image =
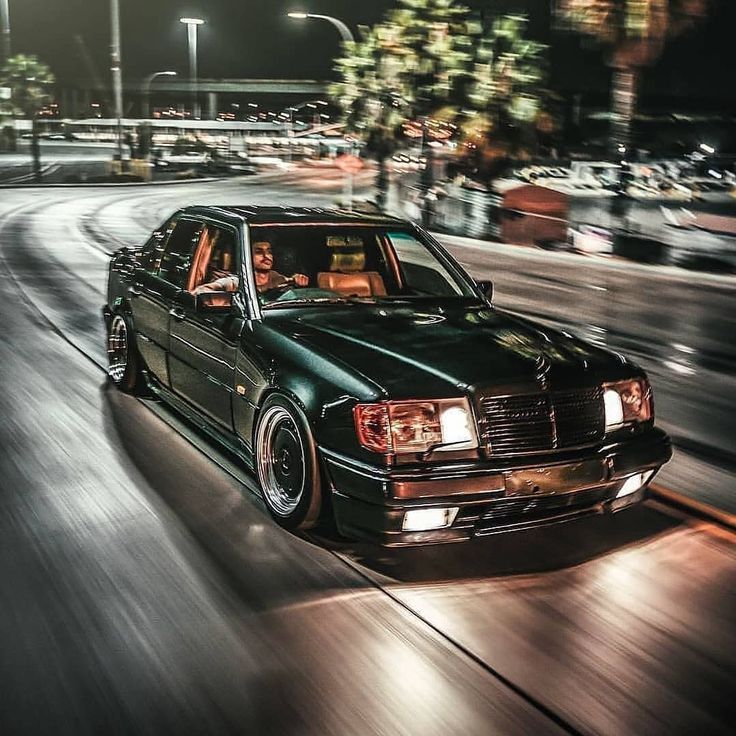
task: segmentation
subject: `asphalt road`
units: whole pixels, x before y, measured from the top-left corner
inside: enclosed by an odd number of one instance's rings
[[[736,711],[736,551],[734,535],[651,502],[630,512],[460,545],[389,551],[329,537],[289,535],[271,524],[247,476],[167,410],[111,391],[104,378],[101,318],[107,253],[125,242],[136,243],[177,206],[194,202],[333,203],[340,179],[323,171],[299,181],[286,177],[161,187],[67,188],[0,192],[0,418],[0,561],[4,591],[0,611],[0,733],[415,734],[563,733],[648,734],[731,733]],[[613,344],[636,333],[626,316],[620,283],[613,303],[575,301],[570,284],[540,290],[534,282],[556,268],[526,265],[516,280],[502,250],[482,254],[466,249],[463,257],[474,270],[492,267],[500,302],[562,320],[568,299],[577,306],[575,325]],[[700,355],[729,355],[726,314],[722,331],[698,329],[709,320],[707,300],[671,340],[666,322],[638,341],[643,362],[653,375],[661,420],[696,427],[697,401],[685,402],[683,420],[672,419],[659,383],[681,372],[655,374],[651,366],[676,342],[694,348],[688,366],[699,372]],[[557,268],[572,281],[600,285],[593,263],[564,261]],[[630,308],[641,318],[655,313],[658,286]],[[660,313],[671,314],[670,332],[683,318],[669,291]],[[721,394],[708,373],[706,393]],[[711,293],[694,285],[687,299]]]

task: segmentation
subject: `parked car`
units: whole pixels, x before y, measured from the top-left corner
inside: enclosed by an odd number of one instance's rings
[[[140,247],[124,247],[111,258],[105,314],[110,381],[123,390],[134,391],[144,385],[218,439],[256,472],[266,507],[277,522],[289,529],[307,528],[330,515],[343,535],[396,545],[454,541],[625,508],[642,500],[651,478],[672,453],[667,435],[655,426],[651,388],[644,372],[627,359],[493,306],[491,282],[474,282],[431,236],[411,223],[384,216],[307,208],[194,206],[177,211]]]
[[[592,225],[581,224],[576,228],[569,228],[569,239],[572,249],[580,253],[596,255],[611,255],[613,252],[614,235],[610,230]]]
[[[191,167],[206,167],[211,165],[213,161],[211,153],[207,151],[192,150],[178,153],[166,152],[156,162],[156,167],[174,167],[178,168]]]

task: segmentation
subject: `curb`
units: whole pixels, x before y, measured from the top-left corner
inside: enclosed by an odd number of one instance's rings
[[[736,514],[731,514],[716,508],[706,503],[698,501],[653,482],[649,487],[651,495],[666,504],[684,511],[693,516],[713,522],[725,527],[732,531],[736,531]]]

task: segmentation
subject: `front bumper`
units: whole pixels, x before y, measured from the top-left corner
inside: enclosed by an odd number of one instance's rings
[[[428,467],[382,468],[368,465],[325,449],[320,449],[324,469],[332,491],[333,509],[338,530],[344,535],[368,540],[388,546],[398,546],[461,541],[485,535],[551,524],[590,514],[614,512],[639,502],[646,496],[646,487],[617,499],[625,480],[637,472],[653,471],[646,483],[672,455],[669,437],[662,430],[652,428],[633,437],[565,457],[525,458],[522,462],[488,461]],[[430,531],[402,531],[405,511],[424,508],[458,508],[457,516],[449,527]]]

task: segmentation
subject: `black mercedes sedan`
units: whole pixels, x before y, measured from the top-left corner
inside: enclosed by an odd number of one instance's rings
[[[652,393],[645,372],[625,358],[492,306],[492,283],[473,281],[430,235],[414,225],[395,218],[309,208],[194,206],[175,212],[142,247],[121,249],[111,259],[105,316],[110,380],[120,389],[134,392],[144,387],[187,416],[242,459],[257,475],[266,507],[276,521],[290,530],[305,529],[331,517],[341,534],[391,545],[449,542],[619,510],[642,500],[653,476],[672,454],[668,436],[655,426]]]

